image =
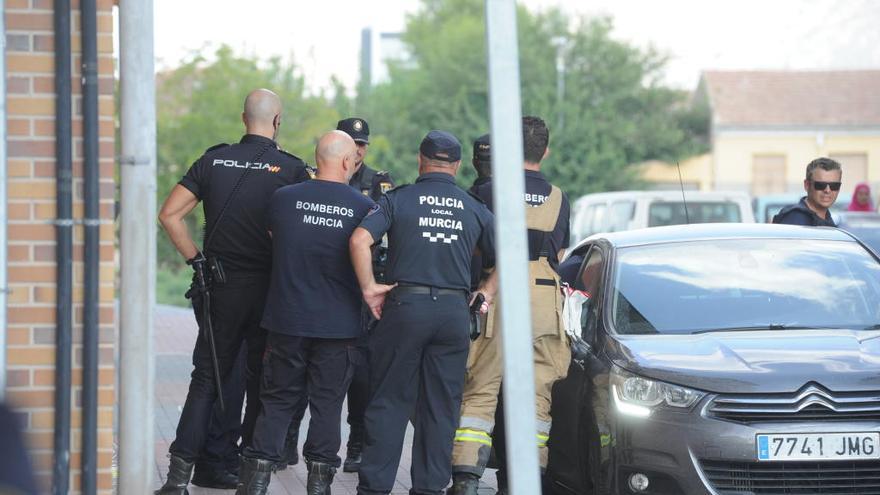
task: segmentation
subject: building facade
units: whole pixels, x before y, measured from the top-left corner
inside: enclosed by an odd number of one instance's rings
[[[56,342],[56,121],[54,1],[50,0],[5,0],[6,117],[6,180],[8,194],[6,205],[8,287],[4,358],[0,371],[5,377],[5,402],[15,410],[24,430],[41,491],[48,493],[52,484]],[[97,488],[100,493],[112,493],[113,485],[116,320],[114,307],[115,289],[115,240],[114,207],[116,170],[113,35],[113,0],[97,0],[97,15],[100,196],[99,376],[97,450]],[[73,327],[70,458],[69,483],[71,493],[80,493],[81,472],[83,273],[83,146],[80,17],[79,1],[73,0],[71,8],[72,125],[73,211]]]
[[[847,197],[858,182],[868,182],[875,190],[880,184],[880,90],[880,70],[849,71],[712,71],[704,73],[696,96],[708,102],[711,112],[712,163],[714,188],[745,190],[755,195],[802,191],[806,164],[816,157],[827,156],[839,161],[843,167],[843,185],[841,197]]]

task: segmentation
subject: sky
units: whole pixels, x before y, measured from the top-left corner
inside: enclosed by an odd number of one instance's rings
[[[571,14],[612,16],[615,27],[613,36],[641,47],[653,46],[670,57],[664,79],[670,86],[693,90],[703,69],[845,69],[880,68],[880,2],[871,0],[525,0],[520,2],[533,11],[556,6]],[[184,0],[155,0],[155,49],[158,70],[170,69],[203,48],[228,44],[239,53],[266,58],[275,55],[293,58],[302,69],[309,87],[316,92],[328,87],[332,75],[352,89],[358,77],[361,30],[367,26],[384,33],[403,30],[406,14],[418,11],[419,0]]]

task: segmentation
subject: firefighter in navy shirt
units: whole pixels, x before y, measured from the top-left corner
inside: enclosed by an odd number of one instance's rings
[[[368,166],[364,161],[368,150],[370,129],[366,120],[356,117],[338,120],[336,129],[344,132],[352,138],[357,146],[357,155],[356,170],[348,184],[376,202],[385,192],[394,187],[394,183],[387,171],[378,171]],[[368,368],[365,361],[354,373],[347,397],[348,413],[347,421],[350,427],[345,459],[342,469],[346,472],[356,472],[359,468],[363,442],[363,416],[368,398]],[[304,399],[296,408],[287,436],[284,455],[277,468],[284,469],[288,465],[295,465],[298,461],[297,447],[300,425],[308,402]],[[374,273],[379,281],[383,281],[386,247],[383,242],[374,247]],[[371,328],[375,322],[369,316],[369,312],[365,310],[363,316],[363,323],[366,328]]]
[[[366,441],[359,473],[358,494],[387,494],[393,488],[408,420],[413,417],[415,430],[412,457],[412,493],[441,493],[450,480],[452,441],[457,424],[469,343],[468,297],[472,254],[478,250],[491,262],[494,255],[493,216],[483,203],[455,185],[455,175],[460,165],[461,148],[457,139],[446,131],[431,131],[420,144],[419,177],[413,185],[399,187],[386,193],[353,234],[351,240],[352,259],[365,300],[379,322],[369,341],[370,399],[365,415]],[[388,279],[393,285],[378,284],[373,277],[370,247],[387,232],[389,236]],[[479,289],[490,302],[498,283],[494,275]]]
[[[273,244],[273,264],[271,282],[262,324],[269,331],[260,396],[262,409],[256,424],[252,444],[244,448],[238,493],[249,495],[265,494],[273,468],[282,457],[286,432],[290,423],[293,407],[308,394],[311,417],[303,455],[308,466],[307,492],[317,494],[328,493],[339,461],[341,407],[360,353],[356,345],[361,333],[361,296],[348,251],[349,236],[375,203],[346,184],[355,170],[356,149],[354,141],[342,131],[332,131],[321,138],[316,148],[317,177],[312,181],[279,189],[271,198],[268,215]]]
[[[310,179],[305,165],[299,158],[281,151],[274,140],[281,122],[281,101],[273,92],[262,89],[251,92],[246,98],[242,117],[247,133],[238,144],[214,146],[196,161],[167,198],[161,209],[159,220],[177,249],[191,264],[210,263],[224,267],[226,281],[214,280],[211,289],[212,304],[211,311],[216,352],[221,380],[229,377],[244,342],[247,348],[247,382],[248,400],[242,428],[242,442],[248,444],[259,407],[258,393],[261,360],[265,345],[265,332],[260,326],[271,266],[271,241],[267,232],[265,213],[271,194],[280,187]],[[205,323],[201,313],[203,296],[196,292],[191,298],[201,330],[193,354],[194,371],[173,442],[170,447],[170,464],[166,482],[156,493],[184,495],[194,466],[204,446],[213,407],[217,398],[210,349],[205,336]],[[202,201],[206,220],[205,242],[200,252],[188,231],[184,218]]]

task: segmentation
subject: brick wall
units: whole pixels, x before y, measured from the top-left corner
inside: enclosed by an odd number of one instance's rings
[[[54,385],[56,268],[55,263],[55,230],[52,221],[55,215],[55,126],[53,0],[5,0],[7,83],[8,169],[8,273],[11,292],[8,296],[7,357],[7,398],[20,415],[41,485],[46,489],[51,485]],[[98,486],[102,493],[110,493],[112,488],[113,420],[115,397],[115,323],[114,304],[115,237],[113,217],[115,151],[114,140],[114,77],[112,0],[98,0],[98,18],[101,211],[102,220],[100,254],[100,346],[98,452]],[[71,490],[80,492],[80,432],[83,251],[83,228],[78,223],[74,231],[74,332],[71,459]],[[74,219],[81,219],[83,211],[81,89],[80,76],[79,1],[73,0],[72,19]]]

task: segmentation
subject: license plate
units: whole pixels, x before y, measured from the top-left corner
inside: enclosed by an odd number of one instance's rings
[[[757,447],[757,456],[759,461],[812,460],[880,459],[880,433],[876,432],[866,433],[832,433],[810,434],[759,434],[756,439]]]

